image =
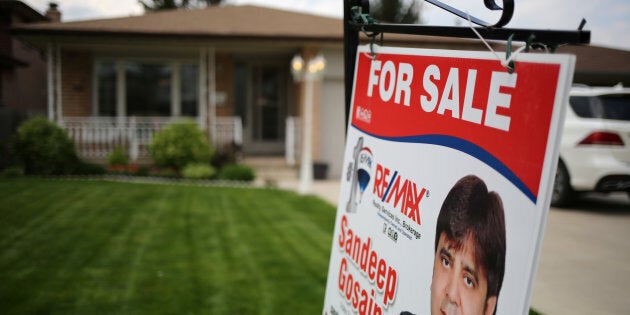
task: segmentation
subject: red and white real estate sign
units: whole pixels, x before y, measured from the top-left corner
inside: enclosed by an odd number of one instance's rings
[[[560,132],[575,62],[574,55],[519,54],[514,73],[509,73],[490,52],[450,51],[379,47],[374,59],[368,46],[361,46],[357,55],[355,80],[345,153],[340,199],[337,212],[323,314],[483,314],[496,309],[496,314],[527,314],[557,162]],[[458,223],[454,221],[451,208],[470,208],[469,213],[460,215]],[[475,188],[464,188],[474,184],[484,188],[481,193]],[[481,200],[470,207],[468,199]]]

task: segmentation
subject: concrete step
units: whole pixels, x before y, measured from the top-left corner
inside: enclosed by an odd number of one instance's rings
[[[267,156],[257,156],[253,157],[244,157],[241,162],[243,164],[251,167],[255,170],[258,180],[270,185],[276,185],[278,182],[296,180],[298,177],[298,170],[297,166],[288,166],[284,158],[285,157]]]
[[[289,167],[286,162],[285,158],[282,156],[246,156],[242,158],[241,163],[242,163],[251,167],[279,167],[277,168]]]

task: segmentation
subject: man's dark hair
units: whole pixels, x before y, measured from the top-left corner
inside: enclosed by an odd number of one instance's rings
[[[474,244],[475,263],[482,268],[487,276],[488,288],[487,297],[498,296],[501,289],[505,268],[506,242],[504,213],[502,201],[497,192],[489,192],[484,182],[479,178],[473,175],[468,175],[459,180],[449,192],[441,208],[437,221],[435,248],[436,252],[441,233],[445,233],[446,238],[455,244],[455,250],[461,250],[465,240],[470,237]]]

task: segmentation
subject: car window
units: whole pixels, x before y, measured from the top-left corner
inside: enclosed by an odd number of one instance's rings
[[[570,96],[570,104],[575,113],[580,117],[630,121],[630,94],[608,94],[610,95],[592,96]]]

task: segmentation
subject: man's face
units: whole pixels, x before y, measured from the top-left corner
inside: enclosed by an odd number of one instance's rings
[[[475,264],[473,243],[470,235],[464,240],[464,244],[459,250],[455,251],[455,243],[451,241],[441,232],[435,256],[431,292],[431,315],[492,315],[496,306],[496,296],[487,297],[487,277],[484,270]]]

